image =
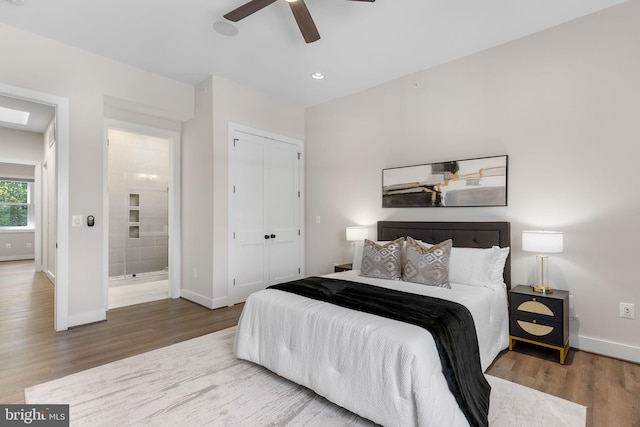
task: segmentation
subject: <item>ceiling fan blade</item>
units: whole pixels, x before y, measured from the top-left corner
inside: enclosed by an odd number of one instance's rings
[[[252,0],[245,4],[224,15],[224,19],[225,18],[233,22],[237,22],[241,20],[269,5],[273,3],[278,0]]]
[[[350,1],[354,1],[369,2],[375,2],[375,0],[348,0]]]
[[[303,0],[297,0],[293,2],[289,2],[290,7],[300,30],[306,43],[311,43],[321,39],[318,31],[307,7]]]

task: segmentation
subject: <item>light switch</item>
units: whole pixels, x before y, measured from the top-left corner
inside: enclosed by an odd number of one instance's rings
[[[72,226],[75,227],[82,227],[83,217],[82,215],[72,215]]]

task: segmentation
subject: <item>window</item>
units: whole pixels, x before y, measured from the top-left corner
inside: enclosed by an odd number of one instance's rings
[[[32,224],[31,215],[30,192],[31,194],[31,183],[23,181],[0,180],[0,227],[28,227]]]

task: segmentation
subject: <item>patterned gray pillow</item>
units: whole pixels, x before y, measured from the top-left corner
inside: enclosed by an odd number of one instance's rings
[[[451,288],[449,284],[449,264],[452,242],[450,239],[437,244],[428,248],[422,245],[411,237],[407,238],[405,259],[403,261],[403,280],[416,283],[447,288]]]
[[[402,257],[401,255],[404,238],[399,238],[383,245],[379,245],[372,241],[365,239],[363,251],[363,256],[361,270],[361,275],[367,277],[396,280],[400,280],[401,276]]]

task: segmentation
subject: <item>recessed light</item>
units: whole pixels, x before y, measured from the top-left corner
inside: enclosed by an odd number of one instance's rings
[[[238,34],[239,30],[233,25],[227,22],[221,21],[217,22],[216,21],[213,25],[214,30],[220,34],[226,36],[234,36]]]
[[[319,80],[323,79],[325,77],[324,74],[320,73],[321,72],[316,72],[316,73],[311,74],[312,78]]]
[[[25,125],[27,125],[30,114],[29,112],[26,112],[3,107],[0,107],[0,121],[10,123]]]
[[[25,4],[25,0],[7,0],[7,2],[8,2],[15,5],[21,6]]]

